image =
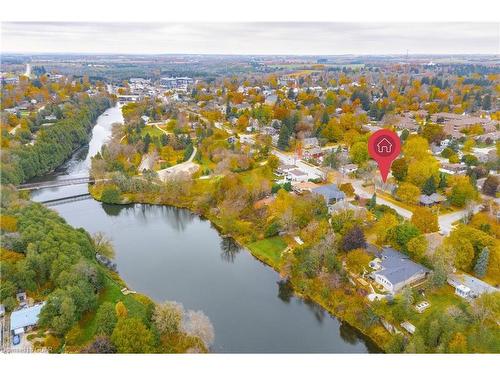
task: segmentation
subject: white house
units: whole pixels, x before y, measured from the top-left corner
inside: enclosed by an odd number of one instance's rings
[[[494,287],[487,283],[470,275],[464,274],[454,274],[448,275],[447,280],[449,284],[455,288],[455,293],[456,295],[468,300],[479,297],[481,295],[487,293],[491,293],[499,291],[499,289]]]
[[[32,328],[37,325],[39,317],[40,312],[43,307],[45,303],[41,303],[33,306],[20,309],[12,312],[10,318],[10,329],[12,334],[16,335],[24,333],[28,331]]]
[[[304,182],[309,180],[309,175],[306,173],[297,168],[290,170],[287,174],[287,179],[293,181],[300,182]]]
[[[341,166],[340,171],[343,174],[349,174],[354,172],[358,170],[358,166],[355,164],[345,164],[347,165]]]

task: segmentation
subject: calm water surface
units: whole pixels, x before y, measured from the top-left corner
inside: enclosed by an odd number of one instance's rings
[[[277,273],[256,259],[229,239],[221,237],[209,222],[183,209],[139,204],[124,206],[107,205],[90,199],[58,205],[54,207],[71,225],[84,228],[91,233],[102,231],[112,238],[116,251],[116,261],[120,275],[131,289],[147,295],[156,301],[174,300],[180,302],[188,309],[203,310],[213,323],[215,330],[215,341],[212,350],[216,352],[244,352],[265,353],[272,352],[363,353],[378,351],[354,329],[332,317],[316,304],[296,298],[287,285],[281,282]],[[91,156],[95,154],[110,135],[112,123],[123,121],[119,107],[108,109],[98,120],[89,147],[78,151],[61,169],[39,180],[53,180],[87,175]],[[32,194],[34,200],[41,201],[84,193],[88,190],[85,185],[38,190]]]

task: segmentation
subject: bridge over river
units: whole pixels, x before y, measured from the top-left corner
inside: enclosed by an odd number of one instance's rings
[[[27,191],[43,189],[48,188],[54,188],[75,185],[88,184],[92,184],[96,182],[102,182],[110,180],[108,179],[94,179],[88,176],[86,177],[73,178],[50,181],[22,184],[16,188],[20,191]]]

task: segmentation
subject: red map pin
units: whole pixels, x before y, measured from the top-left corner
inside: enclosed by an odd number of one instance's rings
[[[401,147],[400,138],[395,132],[385,129],[381,129],[371,135],[368,141],[368,150],[370,155],[378,164],[382,179],[385,184],[387,178],[392,162],[397,158],[400,153]]]

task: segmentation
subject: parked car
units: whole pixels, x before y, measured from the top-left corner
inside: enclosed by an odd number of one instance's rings
[[[13,345],[18,345],[20,342],[20,336],[18,335],[14,335],[13,338],[12,343],[13,341]]]

